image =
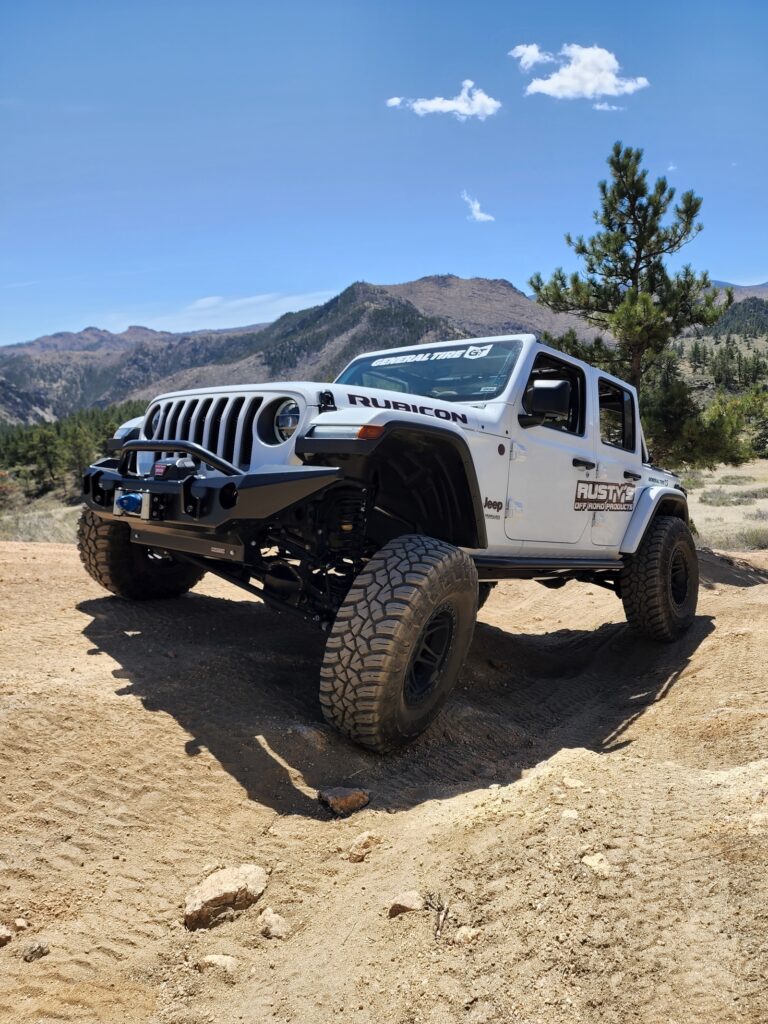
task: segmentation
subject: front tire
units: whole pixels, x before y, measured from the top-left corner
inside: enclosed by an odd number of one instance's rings
[[[130,524],[103,519],[86,507],[82,512],[78,526],[78,550],[85,569],[96,582],[117,596],[129,600],[139,600],[177,597],[185,593],[201,580],[206,572],[191,564],[155,555],[147,548],[130,542]]]
[[[698,560],[691,532],[684,521],[676,517],[658,516],[652,523],[635,554],[624,567],[621,577],[621,595],[628,622],[639,631],[654,640],[672,642],[691,626],[695,616],[699,586]]]
[[[341,606],[328,639],[321,674],[320,699],[325,719],[360,745],[381,752],[404,745],[424,731],[439,712],[456,683],[471,642],[476,618],[478,587],[476,570],[472,559],[461,550],[443,541],[418,535],[404,535],[389,542],[372,557],[356,579]]]

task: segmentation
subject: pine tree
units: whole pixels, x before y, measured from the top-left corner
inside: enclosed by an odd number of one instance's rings
[[[696,370],[700,368],[702,364],[702,358],[701,347],[699,341],[695,340],[692,347],[690,359],[693,369]]]
[[[629,381],[639,388],[643,371],[649,368],[675,337],[688,327],[713,325],[724,310],[706,272],[697,276],[689,265],[671,276],[665,265],[665,257],[676,253],[703,229],[698,217],[703,201],[691,191],[684,192],[674,207],[675,191],[662,176],[650,189],[646,172],[641,166],[643,151],[616,143],[608,160],[612,180],[599,182],[600,208],[594,215],[600,230],[590,238],[565,236],[566,242],[584,262],[585,274],[566,275],[560,267],[546,284],[538,272],[529,281],[538,301],[555,311],[578,313],[593,324],[608,330],[616,337]],[[726,293],[726,306],[732,303],[732,293]],[[665,223],[671,206],[671,219]]]
[[[35,479],[40,487],[52,486],[59,480],[64,464],[64,451],[57,431],[51,427],[41,427],[35,431],[31,439],[28,452],[30,460],[36,466]]]
[[[644,378],[641,394],[644,427],[653,461],[673,467],[700,465],[711,467],[720,462],[736,464],[745,460],[752,453],[742,439],[744,416],[740,398],[717,398],[703,411],[695,404],[690,390],[681,377],[674,354],[669,350],[662,354]]]

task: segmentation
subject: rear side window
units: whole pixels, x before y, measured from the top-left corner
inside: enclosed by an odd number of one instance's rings
[[[564,432],[580,435],[584,433],[586,384],[584,373],[576,366],[541,352],[536,358],[527,383],[522,403],[523,410],[527,413],[531,412],[531,400],[535,380],[555,382],[566,380],[570,386],[570,401],[568,413],[557,417],[548,417],[543,426]]]
[[[634,452],[636,448],[634,402],[631,393],[625,389],[604,379],[599,380],[599,406],[600,434],[602,443],[611,446]]]

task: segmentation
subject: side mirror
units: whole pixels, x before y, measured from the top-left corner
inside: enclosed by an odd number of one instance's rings
[[[520,414],[519,420],[523,428],[542,424],[548,417],[557,417],[568,416],[571,405],[571,383],[567,380],[535,380],[524,401],[524,412]]]

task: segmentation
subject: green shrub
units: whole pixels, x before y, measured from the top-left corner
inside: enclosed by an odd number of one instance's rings
[[[681,482],[688,492],[689,491],[699,488],[704,485],[704,477],[702,472],[696,469],[692,469],[681,474]]]
[[[747,475],[742,476],[733,474],[728,474],[715,481],[718,485],[738,485],[750,483],[754,483],[757,479],[755,477]]]
[[[747,527],[736,535],[741,542],[736,546],[742,550],[763,550],[768,549],[768,527]]]
[[[755,498],[747,492],[730,492],[726,491],[721,488],[714,488],[712,489],[703,491],[700,496],[700,499],[703,504],[714,506],[734,506],[754,504]]]

